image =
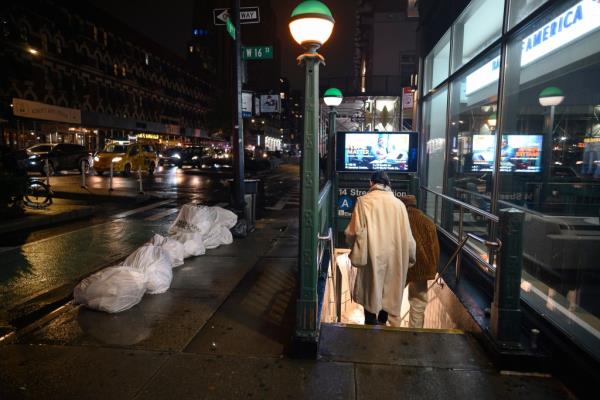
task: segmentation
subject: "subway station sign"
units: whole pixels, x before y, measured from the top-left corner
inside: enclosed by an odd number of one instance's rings
[[[600,28],[600,0],[583,0],[578,3],[553,19],[522,40],[521,62],[521,66],[525,66],[554,51],[565,45],[569,44],[579,38]]]
[[[337,216],[340,217],[351,217],[351,216],[357,197],[362,196],[368,193],[370,189],[358,188],[349,188],[338,188],[338,196],[336,201],[337,209]],[[396,190],[392,189],[392,191],[397,198],[405,196],[408,194],[406,191]]]

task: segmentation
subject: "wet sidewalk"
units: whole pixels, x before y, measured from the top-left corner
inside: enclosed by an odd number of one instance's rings
[[[469,334],[386,329],[372,329],[332,325],[323,325],[320,355],[317,360],[301,360],[290,358],[295,312],[298,240],[297,210],[284,210],[260,221],[255,232],[248,237],[186,261],[185,265],[174,270],[174,278],[170,291],[161,295],[146,295],[139,305],[123,313],[112,315],[88,310],[68,304],[55,314],[23,330],[0,346],[0,399],[242,399],[385,399],[460,398],[495,399],[499,398],[560,399],[571,397],[558,380],[545,377],[507,375],[496,370],[474,339]]]
[[[53,199],[53,204],[44,209],[39,209],[25,208],[23,215],[14,218],[4,219],[0,222],[0,235],[13,232],[34,229],[80,219],[88,218],[94,215],[94,208],[90,206],[61,199]]]

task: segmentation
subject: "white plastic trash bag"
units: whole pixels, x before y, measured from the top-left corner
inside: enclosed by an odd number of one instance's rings
[[[147,284],[147,290],[149,294],[157,294],[166,292],[169,288],[173,277],[172,272],[171,260],[167,253],[160,246],[148,245],[143,245],[126,258],[122,265],[134,268],[143,272],[146,278]]]
[[[213,208],[206,206],[202,206],[192,203],[183,205],[176,219],[169,229],[169,233],[174,234],[180,232],[201,232],[203,235],[208,233],[214,224],[217,218],[217,213]]]
[[[236,214],[231,211],[225,209],[217,206],[211,208],[216,212],[216,218],[214,223],[225,227],[229,229],[233,228],[237,222],[238,218]]]
[[[223,245],[231,244],[233,241],[233,237],[230,229],[224,226],[218,225],[214,225],[207,235],[203,236],[204,244],[207,249],[213,249]]]
[[[185,256],[185,249],[183,244],[176,240],[170,237],[164,237],[158,234],[155,234],[148,244],[156,246],[160,246],[167,253],[171,260],[172,267],[174,268],[183,265]]]
[[[206,249],[203,238],[202,234],[199,232],[191,232],[181,231],[171,236],[171,238],[183,244],[184,250],[184,258],[202,255],[206,253]]]
[[[129,309],[140,302],[146,290],[146,278],[143,272],[133,268],[117,266],[106,268],[82,280],[74,289],[74,300],[75,304],[81,304],[88,308],[111,313],[117,313]]]

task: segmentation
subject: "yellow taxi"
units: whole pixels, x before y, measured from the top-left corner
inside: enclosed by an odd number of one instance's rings
[[[124,176],[129,176],[133,170],[134,173],[139,169],[146,171],[149,175],[153,174],[158,163],[157,148],[151,143],[146,143],[140,142],[125,144],[118,142],[109,142],[102,151],[98,152],[94,158],[94,169],[97,175],[102,175],[106,172],[110,171],[110,165],[113,164],[113,173],[119,173]]]

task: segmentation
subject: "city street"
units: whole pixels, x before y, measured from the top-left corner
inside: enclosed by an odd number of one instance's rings
[[[192,201],[201,204],[227,206],[229,191],[226,181],[231,176],[223,174],[207,174],[197,170],[161,169],[153,176],[143,175],[144,190],[150,199],[136,206],[124,196],[109,202],[103,202],[93,195],[82,196],[79,186],[81,181],[80,175],[68,174],[51,177],[51,186],[56,192],[73,193],[80,200],[70,200],[72,204],[93,203],[96,211],[91,219],[72,222],[37,230],[28,230],[1,235],[3,245],[0,249],[4,267],[0,273],[0,327],[10,325],[10,320],[23,317],[20,304],[34,302],[36,298],[47,296],[48,292],[66,286],[69,290],[81,278],[101,268],[115,264],[157,233],[164,235],[177,214],[181,205]],[[264,199],[258,214],[262,214],[262,207],[276,206],[281,209],[287,205],[281,203],[282,196],[296,207],[299,200],[289,196],[290,189],[297,187],[299,182],[298,165],[284,164],[275,170],[265,171],[259,175],[265,190],[258,195]],[[132,177],[115,177],[114,182],[115,191],[136,197],[138,181]],[[97,194],[107,189],[109,177],[89,176],[87,181],[90,191]]]

